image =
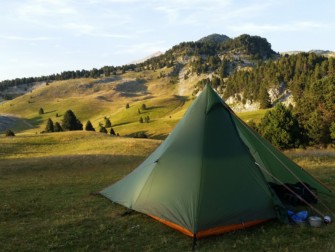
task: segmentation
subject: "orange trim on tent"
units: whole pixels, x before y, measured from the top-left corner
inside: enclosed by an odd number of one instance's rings
[[[200,238],[213,235],[216,235],[232,231],[249,227],[260,224],[264,222],[271,220],[269,219],[263,219],[261,220],[257,220],[251,221],[244,223],[237,224],[233,224],[225,226],[217,227],[201,231],[200,230],[197,234],[197,238]]]
[[[262,219],[260,220],[255,220],[243,223],[227,225],[228,226],[223,226],[212,228],[206,230],[200,231],[196,234],[197,238],[202,238],[207,236],[216,235],[232,231],[249,227],[263,223],[268,221],[271,219]],[[158,221],[172,228],[181,232],[182,233],[191,237],[195,236],[192,232],[185,228],[177,224],[171,222],[149,214],[147,215]]]
[[[187,229],[176,224],[166,220],[160,218],[155,216],[151,215],[148,214],[148,216],[152,217],[153,219],[157,220],[162,223],[168,226],[181,232],[186,235],[191,236],[189,237],[193,237],[193,233]]]

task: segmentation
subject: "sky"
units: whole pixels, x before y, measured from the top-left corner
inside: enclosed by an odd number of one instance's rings
[[[3,0],[0,3],[0,80],[53,74],[68,70],[76,70],[98,68],[108,65],[120,66],[145,57],[158,51],[164,52],[173,46],[184,41],[194,41],[213,33],[223,34],[233,38],[243,34],[257,35],[266,38],[275,52],[318,49],[335,51],[335,1],[331,0],[316,1],[312,0],[200,0],[150,0],[144,1],[134,0]]]

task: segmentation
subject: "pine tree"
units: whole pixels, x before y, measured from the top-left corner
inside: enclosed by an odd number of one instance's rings
[[[142,117],[139,118],[139,123],[143,123],[144,121]]]
[[[55,122],[54,127],[54,132],[62,132],[63,130],[63,129],[60,124],[59,122]]]
[[[296,119],[290,110],[286,109],[286,107],[280,103],[277,103],[273,110],[267,112],[261,121],[258,128],[263,137],[270,141],[274,145],[279,148],[286,148],[297,147],[299,143],[300,139],[300,133],[299,135],[300,130],[299,125]]]
[[[39,115],[45,114],[44,113],[44,111],[42,107],[39,109]]]
[[[128,109],[130,106],[128,102],[126,105],[126,109]]]
[[[62,122],[62,126],[64,130],[68,130],[70,131],[77,130],[81,130],[83,129],[83,125],[82,124],[76,117],[72,110],[69,110],[65,112]]]
[[[106,128],[102,126],[102,128],[101,126],[99,132],[102,133],[106,133],[107,134],[108,133]]]
[[[324,115],[323,115],[322,111],[316,110],[315,111],[311,113],[306,125],[307,133],[308,136],[310,140],[310,144],[323,144],[325,145],[329,143],[331,139],[331,136],[330,129],[329,125],[325,119]]]
[[[106,128],[110,128],[112,126],[111,122],[109,118],[106,118],[105,121],[105,126]]]
[[[85,130],[88,131],[95,131],[95,129],[91,123],[90,120],[88,120],[85,126]]]
[[[110,135],[116,135],[116,134],[113,128],[111,128],[110,131]]]
[[[146,104],[142,104],[141,108],[142,110],[146,110],[147,109]]]
[[[262,109],[270,108],[271,106],[271,104],[270,97],[266,88],[266,87],[262,86],[264,87],[261,87],[259,95],[260,107]]]
[[[335,122],[332,122],[331,125],[329,132],[330,130],[330,136],[332,140],[335,140]]]
[[[45,127],[45,132],[54,132],[54,126],[53,122],[50,118],[47,120],[46,129]]]

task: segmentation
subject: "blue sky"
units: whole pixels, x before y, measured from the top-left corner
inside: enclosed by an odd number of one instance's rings
[[[195,41],[204,36],[214,33],[224,34],[232,38],[245,33],[265,37],[272,44],[272,48],[278,52],[296,50],[325,49],[335,51],[335,1],[331,0],[318,1],[300,0],[280,0],[276,1],[252,0],[169,0],[165,1],[155,0],[142,1],[137,0],[5,0],[0,2],[0,80],[24,77],[46,75],[66,70],[70,70],[99,68],[105,65],[122,65],[144,57],[158,51],[164,51],[183,41]]]

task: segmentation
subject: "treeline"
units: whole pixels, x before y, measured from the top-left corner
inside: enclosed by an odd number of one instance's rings
[[[251,121],[248,124],[255,130],[259,132],[262,136],[268,140],[275,146],[282,149],[304,147],[310,145],[326,146],[335,140],[335,123],[334,119],[329,120],[327,125],[321,113],[318,117],[317,112],[314,112],[311,118],[306,123],[302,122],[300,116],[293,111],[293,106],[287,107],[280,103],[277,103],[273,109],[267,112],[258,125]]]
[[[95,68],[89,70],[85,70],[65,71],[60,73],[38,77],[18,78],[10,80],[5,80],[0,82],[0,91],[3,91],[12,86],[29,85],[36,82],[47,82],[62,80],[66,80],[80,78],[90,78],[107,77],[118,74],[123,73],[130,70],[135,70],[136,67],[133,63],[128,65],[120,66],[116,67],[112,66],[105,66],[99,69]]]
[[[299,133],[292,136],[292,140],[295,144],[312,145],[326,145],[332,142],[332,134],[335,134],[335,60],[332,58],[328,58],[311,53],[303,53],[295,55],[286,55],[278,60],[262,64],[254,69],[249,71],[239,71],[229,77],[225,84],[224,99],[237,93],[243,93],[243,99],[258,100],[265,107],[270,105],[267,89],[282,86],[287,88],[292,92],[295,102],[295,106],[290,110],[294,119],[298,122]],[[267,124],[263,120],[262,125]],[[293,144],[286,146],[290,148]]]
[[[252,70],[244,71],[237,71],[228,78],[223,85],[224,85],[224,98],[241,93],[245,99],[248,99],[254,101],[260,100],[260,89],[278,88],[281,84],[290,89],[295,99],[300,98],[304,91],[310,87],[314,83],[334,74],[335,62],[333,58],[328,58],[312,53],[301,53],[296,55],[286,55],[275,61],[269,61],[265,63],[260,63],[260,65]]]

